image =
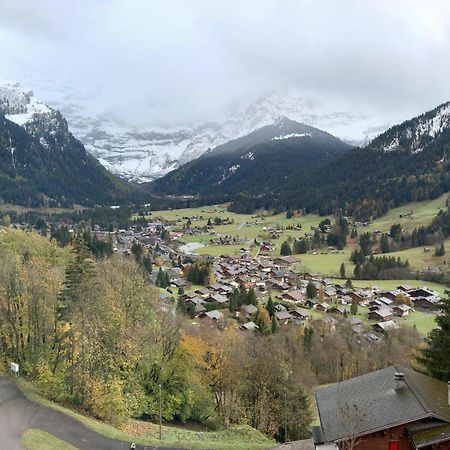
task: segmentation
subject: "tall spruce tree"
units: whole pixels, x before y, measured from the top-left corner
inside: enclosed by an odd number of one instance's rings
[[[312,299],[317,297],[317,289],[314,283],[310,280],[307,285],[306,289],[306,293],[308,298]]]
[[[272,333],[276,333],[279,329],[279,325],[275,315],[273,315],[272,318],[271,327],[271,331]]]
[[[390,251],[390,247],[388,238],[386,234],[382,234],[381,238],[380,239],[380,249],[381,253],[389,253]]]
[[[346,276],[346,271],[344,262],[342,262],[340,268],[340,274],[341,278],[345,278]]]
[[[437,327],[430,332],[427,339],[427,347],[421,350],[418,360],[423,366],[429,375],[444,381],[450,381],[450,291],[446,291],[447,298],[441,300],[439,307],[440,314],[436,318]]]
[[[275,313],[275,306],[271,296],[270,295],[266,305],[266,308],[271,318],[272,317],[273,317]]]
[[[280,253],[283,256],[287,256],[292,255],[292,250],[288,242],[286,241],[284,242],[283,242],[281,246]]]

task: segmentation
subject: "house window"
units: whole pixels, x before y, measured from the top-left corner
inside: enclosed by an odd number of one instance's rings
[[[389,442],[389,450],[399,450],[399,442],[397,441],[395,442]]]

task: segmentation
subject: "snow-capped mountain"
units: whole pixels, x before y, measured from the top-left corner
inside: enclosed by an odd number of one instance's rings
[[[69,206],[75,203],[84,205],[105,204],[124,202],[130,197],[134,202],[138,197],[138,189],[129,185],[124,181],[105,170],[94,157],[87,153],[82,143],[70,133],[67,122],[60,112],[47,106],[34,97],[32,92],[23,90],[18,83],[4,82],[0,88],[0,201],[32,206]]]
[[[421,152],[439,140],[446,134],[450,134],[450,101],[440,105],[432,110],[410,120],[404,122],[391,128],[372,141],[371,147],[380,149],[385,152],[391,152],[401,150],[405,150],[413,154]]]
[[[53,110],[36,98],[31,90],[24,90],[18,82],[2,81],[4,82],[0,82],[0,110],[5,114],[6,118],[22,126],[26,123],[31,122],[35,115],[41,116],[51,114]]]
[[[152,183],[153,191],[159,194],[214,196],[222,199],[229,195],[248,194],[255,195],[262,193],[277,192],[292,180],[301,179],[307,173],[325,162],[350,150],[350,146],[328,133],[316,128],[289,119],[285,117],[280,117],[270,124],[259,128],[245,136],[232,140],[209,151]]]
[[[141,182],[154,180],[198,157],[209,150],[250,133],[275,121],[283,116],[293,120],[325,130],[340,138],[351,145],[367,144],[374,136],[388,127],[374,127],[375,121],[363,114],[344,112],[337,112],[331,108],[309,101],[275,92],[260,98],[246,107],[240,107],[231,112],[223,123],[209,122],[195,126],[189,125],[172,127],[157,125],[153,123],[139,127],[115,118],[112,114],[105,113],[99,114],[93,113],[91,108],[85,107],[86,99],[78,92],[68,89],[58,95],[53,95],[52,104],[67,118],[71,132],[85,145],[87,151],[97,158],[103,166],[112,172],[128,180]],[[0,96],[11,113],[11,120],[22,124],[30,119],[34,113],[45,114],[52,110],[42,103],[17,83],[0,83]]]
[[[106,168],[127,179],[141,182],[156,179],[192,160],[197,158],[208,150],[248,134],[255,130],[270,124],[282,116],[326,130],[335,135],[340,136],[353,145],[358,145],[362,142],[367,143],[376,134],[372,132],[369,137],[361,131],[359,139],[345,139],[345,135],[355,136],[354,129],[364,130],[374,125],[370,119],[361,114],[328,111],[317,105],[299,98],[294,98],[274,93],[254,102],[247,107],[233,111],[223,123],[211,122],[192,127],[183,127],[172,129],[149,125],[143,128],[138,128],[118,122],[104,116],[100,119],[94,119],[66,113],[74,133],[85,145],[88,151],[96,157]]]

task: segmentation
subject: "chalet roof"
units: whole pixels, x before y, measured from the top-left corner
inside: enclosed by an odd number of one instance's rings
[[[250,330],[248,331],[253,331],[259,328],[253,321],[251,321],[243,324],[239,327],[240,329],[245,331]]]
[[[212,310],[214,311],[209,311],[204,314],[211,319],[216,320],[222,320],[223,318],[223,313],[217,310]]]
[[[287,311],[278,311],[274,313],[276,314],[275,315],[278,320],[286,320],[291,318],[292,317],[290,313]]]
[[[198,296],[193,296],[195,297],[187,297],[185,301],[186,302],[190,302],[196,304],[196,305],[199,304],[205,303],[204,302],[203,298],[202,298]]]
[[[336,306],[333,307],[329,310],[332,314],[335,311],[341,314],[343,314],[347,311],[348,313],[348,309],[345,307],[341,305]]]
[[[398,304],[400,305],[396,305],[392,308],[404,311],[408,311],[412,308],[411,307],[405,304]]]
[[[450,424],[442,424],[442,422],[435,422],[431,424],[427,424],[427,426],[409,427],[407,429],[408,434],[416,449],[427,448],[435,444],[438,444],[444,442],[450,442]]]
[[[390,308],[382,307],[378,309],[372,312],[372,313],[376,313],[379,316],[385,318],[383,317],[388,317],[392,315],[392,311]]]
[[[220,303],[225,303],[229,300],[226,297],[220,294],[214,294],[209,297],[214,301]]]
[[[389,321],[381,322],[380,322],[374,325],[374,327],[378,329],[378,328],[382,330],[383,332],[399,328],[398,324],[395,321],[391,320],[387,320]]]
[[[386,297],[381,296],[383,297],[379,297],[377,300],[382,303],[386,305],[389,305],[393,303],[393,300],[390,299]]]
[[[249,304],[251,305],[244,305],[242,306],[242,310],[246,312],[246,313],[250,315],[255,313],[257,310],[257,308],[253,305]]]
[[[308,317],[310,316],[310,312],[309,314],[308,310],[301,308],[297,308],[290,312],[294,315],[297,315],[303,317]]]
[[[277,261],[282,261],[288,264],[294,264],[300,262],[300,261],[297,257],[293,256],[286,256],[282,257],[279,257],[275,258],[274,262]]]
[[[318,389],[315,394],[321,423],[322,442],[326,443],[341,440],[353,436],[360,436],[401,424],[415,421],[425,417],[436,417],[450,423],[450,408],[447,402],[447,384],[399,365],[395,365],[387,368]],[[394,377],[395,373],[404,373],[404,380],[398,388]]]
[[[351,316],[353,317],[349,317],[345,320],[350,323],[350,325],[354,326],[355,325],[359,325],[363,323],[361,318],[360,318],[356,316]]]
[[[200,303],[196,303],[195,306],[195,312],[198,314],[206,311],[206,308]]]
[[[302,293],[298,290],[292,290],[282,295],[292,297],[294,301],[302,301],[304,297]]]

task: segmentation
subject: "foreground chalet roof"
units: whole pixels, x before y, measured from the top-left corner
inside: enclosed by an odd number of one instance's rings
[[[315,427],[313,432],[316,443],[328,443],[347,439],[353,436],[361,436],[425,418],[434,418],[443,423],[450,423],[450,408],[448,404],[448,390],[447,383],[429,377],[399,365],[396,365],[361,376],[327,386],[316,391],[316,399],[321,423],[321,427]],[[394,376],[398,372],[404,374],[404,380],[397,383]]]

